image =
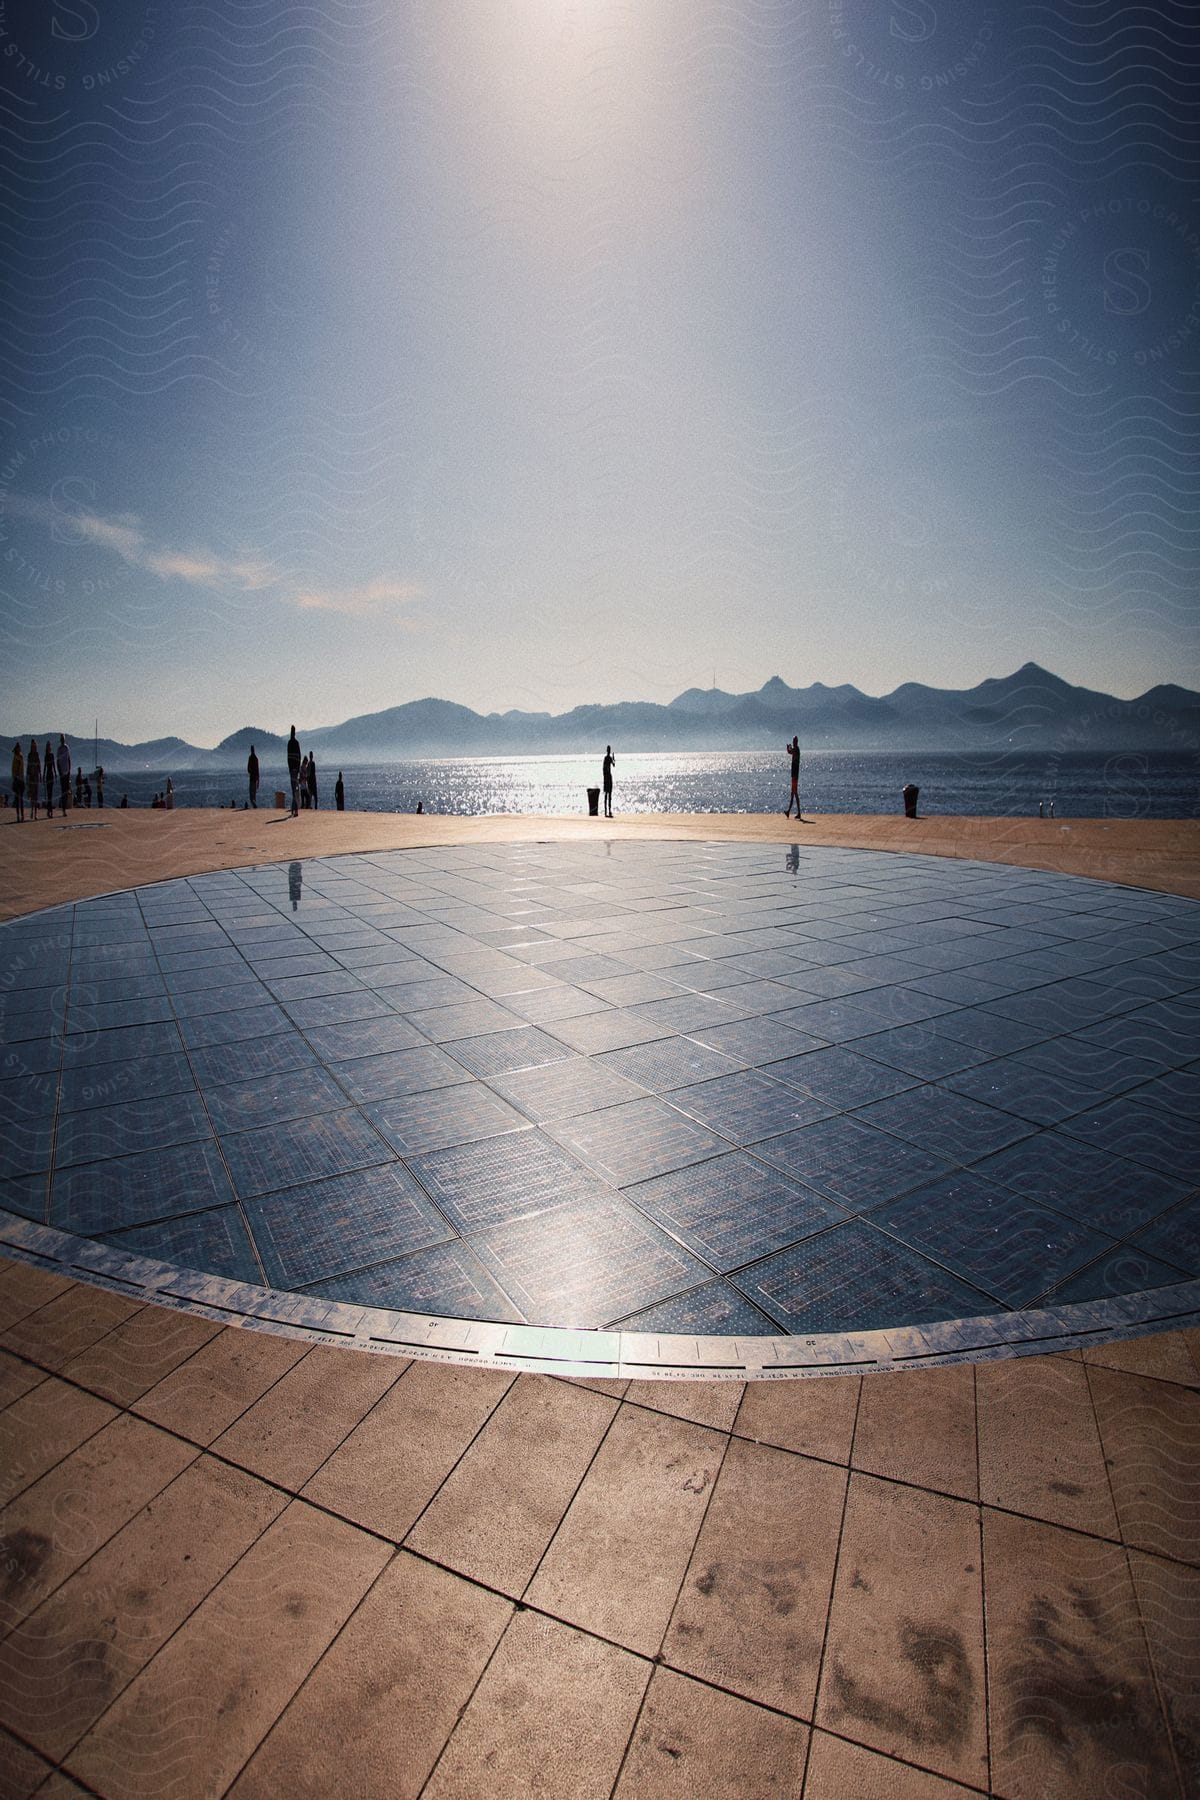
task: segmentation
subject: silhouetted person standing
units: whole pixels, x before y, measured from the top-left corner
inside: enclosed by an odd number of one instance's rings
[[[70,800],[72,760],[70,750],[64,737],[61,733],[56,758],[60,795],[61,815],[66,816]]]
[[[798,784],[800,761],[800,753],[797,734],[789,745],[785,745],[785,752],[790,756],[790,792],[788,806],[785,810],[785,817],[790,816],[792,803],[795,802],[797,820],[803,818],[798,793]]]
[[[342,771],[339,771],[335,785],[335,809],[343,812],[345,808],[345,794]]]
[[[83,778],[82,765],[75,772],[75,804],[77,808],[82,807],[83,797]]]
[[[287,760],[292,798],[291,817],[297,817],[299,810],[299,781],[301,761],[301,751],[296,735],[296,729],[293,723],[287,746]]]
[[[14,744],[12,755],[11,776],[13,803],[16,813],[17,822],[24,822],[25,765],[23,752],[19,741]]]
[[[41,768],[40,755],[36,739],[31,737],[26,763],[26,780],[31,820],[35,822],[38,816],[41,782]]]
[[[105,774],[103,766],[97,766],[96,773],[96,788],[97,806],[103,809],[104,801],[104,790]]]
[[[310,755],[308,761],[307,785],[308,797],[308,802],[312,810],[318,810],[318,796],[317,773],[315,755]]]
[[[55,771],[54,758],[51,742],[48,737],[46,742],[42,766],[46,789],[46,813],[48,819],[53,816],[53,802]]]
[[[251,743],[247,764],[250,807],[255,808],[257,803],[256,799],[260,780],[260,768],[254,745]]]
[[[604,816],[612,818],[613,769],[615,759],[611,745],[607,745],[602,765],[602,781],[604,801]]]

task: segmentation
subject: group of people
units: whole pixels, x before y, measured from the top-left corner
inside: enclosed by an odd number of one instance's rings
[[[81,768],[77,768],[75,774],[75,805],[91,808],[93,795],[92,784]],[[104,793],[105,773],[102,766],[98,765],[95,771],[95,794],[97,806],[102,808],[104,804]]]
[[[291,793],[291,817],[297,817],[301,809],[318,810],[319,800],[316,754],[302,754],[294,723],[291,727],[287,747],[287,760]],[[260,778],[260,765],[255,746],[251,744],[247,764],[249,806],[256,809]],[[345,805],[345,793],[342,771],[339,770],[334,791],[335,809],[343,812]]]
[[[65,736],[60,734],[57,752],[48,738],[43,752],[39,752],[37,740],[31,736],[28,752],[24,752],[19,740],[13,746],[11,769],[11,792],[18,823],[25,821],[27,803],[30,820],[36,820],[42,807],[48,819],[53,815],[55,788],[57,784],[61,814],[65,817],[71,800],[72,758]],[[76,771],[75,800],[77,805],[91,805],[92,789],[80,768]],[[96,768],[96,794],[98,806],[103,806],[103,769]]]
[[[295,727],[293,723],[287,746],[287,759],[291,790],[291,813],[294,818],[301,809],[318,809],[318,781],[315,755],[306,753],[302,756]]]

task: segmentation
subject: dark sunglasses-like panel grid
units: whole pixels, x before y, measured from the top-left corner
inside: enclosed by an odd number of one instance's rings
[[[905,1325],[1140,1292],[1200,1277],[1200,905],[1102,882],[956,861],[860,851],[704,844],[465,846],[280,864],[173,881],[40,914],[0,929],[0,1208],[195,1271],[353,1303],[485,1320],[723,1334],[807,1333]]]

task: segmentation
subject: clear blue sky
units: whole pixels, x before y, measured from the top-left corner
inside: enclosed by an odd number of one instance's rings
[[[9,728],[90,727],[126,740],[173,732],[207,744],[241,725],[310,727],[434,693],[484,711],[673,696],[687,686],[850,681],[876,694],[909,679],[962,687],[1034,659],[1070,679],[1130,697],[1161,680],[1197,685],[1197,399],[1200,394],[1200,171],[1186,61],[1200,46],[1194,9],[981,4],[968,0],[356,0],[317,7],[245,0],[169,8],[160,0],[12,0],[0,11],[5,311],[0,323],[0,716]]]

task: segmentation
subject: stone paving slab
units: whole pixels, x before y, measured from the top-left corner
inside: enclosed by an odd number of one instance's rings
[[[57,1768],[104,1795],[211,1792],[329,1794],[333,1770],[357,1771],[368,1792],[475,1794],[500,1769],[511,1793],[770,1793],[770,1771],[815,1793],[1096,1795],[1127,1776],[1147,1795],[1194,1792],[1200,1532],[1193,1489],[1200,1402],[1200,1333],[1174,1333],[1057,1356],[866,1377],[751,1384],[591,1381],[363,1357],[226,1326],[203,1338],[123,1408],[106,1397],[135,1332],[154,1351],[153,1321],[175,1318],[149,1305],[74,1352],[65,1372],[47,1333],[28,1331],[0,1420],[22,1491],[0,1517],[9,1592],[0,1634],[0,1762],[9,1792],[31,1792]],[[27,1265],[3,1263],[0,1283],[28,1324],[70,1294]]]

